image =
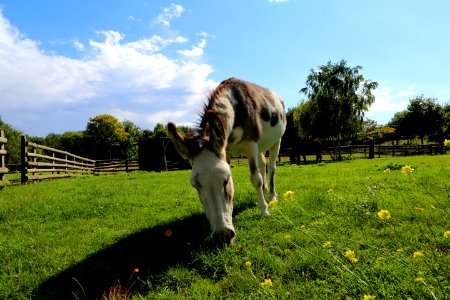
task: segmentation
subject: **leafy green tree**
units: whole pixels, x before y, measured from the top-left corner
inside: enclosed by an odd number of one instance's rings
[[[309,100],[302,102],[294,114],[294,119],[299,130],[299,134],[304,137],[334,140],[340,145],[341,141],[355,136],[362,130],[364,114],[375,100],[372,92],[379,84],[373,81],[367,81],[359,72],[362,68],[361,66],[349,67],[344,59],[338,63],[332,64],[330,60],[326,65],[321,66],[316,70],[312,70],[306,81],[306,86],[299,91],[306,95]]]
[[[0,128],[4,130],[6,138],[9,139],[5,146],[7,153],[5,160],[5,164],[20,164],[21,157],[21,137],[23,133],[2,121],[0,116]]]
[[[425,137],[432,141],[436,141],[442,143],[445,137],[448,133],[448,129],[450,125],[450,104],[441,105],[438,103],[436,98],[427,98],[422,95],[411,99],[409,104],[406,110],[396,113],[389,123],[389,125],[396,128],[397,132],[397,138],[403,138],[410,139],[418,137],[423,145]]]
[[[62,149],[73,154],[74,154],[85,157],[87,156],[86,148],[87,144],[85,139],[85,135],[83,131],[70,131],[62,134],[60,144],[61,142],[61,149]]]
[[[62,142],[61,144],[62,136],[63,135],[52,133],[51,133],[47,135],[44,140],[44,145],[57,149],[66,150],[62,148]]]
[[[433,136],[437,134],[441,131],[444,115],[442,108],[437,102],[437,99],[433,98],[426,98],[422,95],[417,97],[410,100],[410,103],[407,108],[408,113],[408,117],[410,120],[409,124],[412,128],[413,132],[421,139],[421,142],[423,145],[425,136]]]
[[[126,133],[128,134],[128,138],[123,145],[123,150],[125,153],[126,158],[135,160],[138,159],[138,144],[143,134],[142,130],[136,125],[131,121],[125,120],[123,123],[124,128]]]
[[[118,119],[111,115],[107,114],[103,114],[89,119],[85,132],[85,135],[88,149],[89,157],[95,159],[102,159],[123,158],[123,154],[121,155],[120,146],[128,139],[128,135],[122,123],[118,121]]]

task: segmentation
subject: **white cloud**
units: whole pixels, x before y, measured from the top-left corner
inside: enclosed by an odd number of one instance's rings
[[[390,88],[388,87],[379,87],[373,91],[375,98],[375,103],[370,107],[369,112],[373,113],[384,112],[394,112],[402,110],[406,108],[406,103],[402,102],[395,101],[394,97]]]
[[[193,46],[191,49],[187,50],[181,50],[177,52],[187,57],[192,57],[192,58],[196,57],[200,57],[203,55],[204,49],[206,45],[206,39],[202,39],[197,46]]]
[[[269,0],[269,3],[286,3],[290,0]]]
[[[181,5],[172,3],[169,7],[164,8],[162,13],[155,18],[155,22],[161,24],[166,27],[170,27],[170,23],[174,18],[178,18],[179,17],[183,14],[184,10],[184,9]]]
[[[71,42],[77,49],[82,50],[85,56],[80,59],[45,53],[37,42],[22,35],[2,14],[0,9],[0,91],[0,116],[4,121],[29,134],[44,136],[51,132],[60,133],[71,130],[83,130],[89,118],[102,113],[112,113],[121,120],[127,119],[137,123],[142,128],[152,128],[158,122],[163,123],[168,121],[185,122],[194,118],[207,92],[217,84],[208,78],[213,70],[211,66],[200,62],[207,40],[203,38],[187,52],[180,52],[181,57],[169,57],[163,52],[168,48],[186,44],[188,40],[181,36],[166,39],[157,35],[131,42],[124,42],[124,34],[114,31],[104,31],[99,33],[100,39],[92,40],[86,45],[75,39]],[[173,5],[171,9],[180,14],[182,10]]]

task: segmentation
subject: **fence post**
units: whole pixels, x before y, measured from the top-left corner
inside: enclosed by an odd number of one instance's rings
[[[9,172],[8,168],[6,168],[5,159],[5,155],[8,153],[6,152],[4,144],[8,143],[7,142],[7,138],[5,137],[4,130],[2,129],[0,129],[0,163],[1,161],[0,168],[0,185],[3,180],[4,174]]]
[[[28,179],[27,172],[27,143],[28,143],[25,136],[23,134],[21,137],[21,184],[23,185],[27,184]]]

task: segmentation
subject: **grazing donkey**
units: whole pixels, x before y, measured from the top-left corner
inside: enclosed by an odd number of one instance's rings
[[[270,193],[268,199],[274,199],[276,195],[274,184],[276,162],[279,152],[281,138],[285,130],[286,124],[285,108],[281,97],[269,90],[260,86],[234,78],[230,78],[220,83],[218,87],[210,93],[208,101],[201,116],[199,127],[191,137],[185,137],[178,132],[174,123],[168,123],[168,133],[176,149],[184,158],[189,159],[192,166],[190,181],[191,185],[197,189],[201,201],[211,225],[214,240],[231,243],[235,235],[232,218],[234,188],[229,163],[230,155],[245,155],[248,159],[251,176],[251,181],[258,195],[261,214],[265,216],[269,215],[268,206],[264,198],[266,187],[266,166],[265,151],[270,150],[268,169]]]

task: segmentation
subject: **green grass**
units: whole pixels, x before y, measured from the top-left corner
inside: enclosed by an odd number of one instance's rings
[[[208,237],[209,226],[195,191],[189,184],[189,171],[154,173],[139,172],[99,177],[83,177],[42,182],[23,186],[6,186],[0,193],[0,298],[25,299],[103,299],[143,298],[148,299],[202,299],[206,298],[267,299],[362,299],[364,295],[373,295],[380,299],[447,299],[450,294],[450,239],[443,234],[450,229],[450,155],[351,160],[340,163],[311,164],[298,166],[283,165],[278,168],[277,185],[280,200],[267,218],[260,217],[257,201],[246,167],[233,167],[233,176],[236,190],[234,202],[234,225],[238,234],[232,246],[217,249]],[[398,168],[408,164],[416,170],[405,176]],[[381,219],[377,214],[381,209],[390,211],[391,219]],[[357,262],[352,262],[343,254],[348,250],[354,251]],[[294,191],[293,200],[283,200],[283,192]],[[388,173],[382,172],[387,166],[393,171]]]

